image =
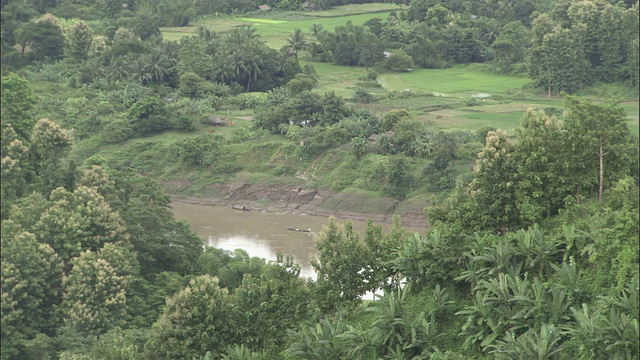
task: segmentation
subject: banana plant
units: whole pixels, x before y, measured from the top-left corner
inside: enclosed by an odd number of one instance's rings
[[[510,264],[515,260],[516,253],[514,247],[509,240],[504,239],[500,239],[495,245],[491,246],[485,247],[477,259],[483,261],[485,261],[490,268],[488,275],[496,276],[501,273],[505,272]]]
[[[481,291],[477,291],[475,294],[474,304],[466,307],[461,311],[454,314],[457,315],[466,316],[467,320],[462,327],[462,331],[458,335],[466,338],[463,345],[465,349],[474,349],[479,352],[493,343],[504,330],[504,326],[499,319],[496,319],[496,313],[494,310],[493,303],[489,300],[487,295]]]
[[[606,345],[606,354],[612,359],[638,359],[640,344],[640,333],[638,319],[624,313],[620,313],[614,308],[610,308],[608,316],[604,317],[603,326],[603,337]]]
[[[352,359],[360,360],[369,359],[377,359],[378,348],[373,338],[373,333],[372,329],[363,329],[362,325],[358,324],[357,326],[347,325],[348,330],[338,336],[349,346],[348,356]]]
[[[555,237],[545,237],[539,225],[535,224],[526,231],[522,229],[516,232],[515,236],[516,248],[516,252],[520,255],[525,258],[525,269],[528,271],[537,271],[538,277],[543,278],[543,271],[548,268],[562,251],[560,242]]]
[[[298,331],[288,330],[288,333],[292,340],[292,344],[285,350],[285,354],[295,356],[302,359],[314,360],[339,359],[346,357],[348,353],[347,348],[343,343],[338,335],[344,332],[345,328],[344,324],[340,321],[332,322],[325,318],[315,325],[310,327],[304,326]]]
[[[548,303],[549,312],[547,322],[554,324],[558,324],[563,323],[569,320],[570,318],[569,314],[572,303],[570,296],[568,296],[565,289],[552,283],[550,290],[550,298]]]
[[[563,224],[561,228],[560,233],[558,239],[565,247],[563,258],[563,262],[566,262],[571,255],[579,254],[585,245],[587,238],[587,233],[584,231],[576,228],[574,223],[570,225]]]
[[[559,328],[554,325],[542,324],[539,331],[530,330],[518,337],[514,332],[507,332],[504,338],[495,342],[496,343],[490,346],[491,350],[489,352],[494,355],[497,360],[527,359],[538,360],[552,360],[559,359],[562,341],[562,333]]]
[[[488,279],[488,274],[491,269],[486,263],[485,259],[482,254],[484,249],[483,240],[477,233],[470,245],[470,250],[463,253],[463,258],[465,258],[465,268],[458,277],[454,278],[455,281],[463,281],[469,283],[471,291],[476,290],[476,286],[479,282],[479,281]]]
[[[385,292],[383,296],[379,296],[379,301],[375,302],[367,311],[373,313],[375,318],[372,324],[372,341],[380,351],[380,354],[386,353],[387,358],[395,358],[401,354],[406,358],[413,358],[421,354],[430,347],[433,341],[439,337],[434,314],[430,314],[431,320],[427,321],[423,312],[416,316],[405,309],[406,297],[409,292],[409,284],[404,288],[391,292]]]
[[[571,293],[580,291],[579,286],[578,287],[581,274],[573,258],[570,258],[568,263],[564,261],[560,266],[553,264],[551,264],[555,274],[555,283],[561,285]]]

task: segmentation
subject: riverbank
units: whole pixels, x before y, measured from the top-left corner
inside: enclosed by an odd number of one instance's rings
[[[201,197],[183,195],[176,192],[169,185],[169,193],[173,195],[171,201],[209,206],[245,207],[255,211],[273,213],[287,213],[297,215],[304,215],[328,217],[333,216],[338,219],[345,220],[365,221],[371,219],[376,222],[392,223],[394,215],[400,215],[401,224],[406,226],[428,228],[429,224],[423,209],[430,204],[412,199],[404,201],[386,197],[378,197],[361,194],[312,189],[277,187],[270,187],[263,185],[251,185],[246,184],[220,184],[215,186],[215,196],[208,195]]]

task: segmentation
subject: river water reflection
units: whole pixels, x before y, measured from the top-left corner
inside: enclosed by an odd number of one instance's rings
[[[324,217],[286,214],[275,214],[235,210],[228,207],[181,203],[173,201],[172,206],[175,218],[184,220],[190,225],[192,230],[202,237],[206,245],[228,250],[243,249],[251,256],[255,256],[269,260],[275,260],[278,252],[294,256],[294,261],[301,265],[301,276],[315,278],[315,273],[309,262],[311,256],[315,254],[314,237],[322,231],[323,226],[328,224],[328,219]],[[358,221],[353,221],[354,229],[362,233],[366,226],[366,222]],[[311,229],[311,232],[299,232],[287,230],[289,226],[294,228]],[[390,228],[392,224],[382,224],[385,232]],[[421,231],[421,229],[410,229],[414,231]]]

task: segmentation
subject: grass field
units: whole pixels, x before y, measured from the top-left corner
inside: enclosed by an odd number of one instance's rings
[[[530,79],[523,77],[517,77],[496,75],[487,73],[469,71],[463,68],[456,67],[447,69],[416,69],[406,73],[391,73],[379,75],[379,80],[387,90],[396,90],[417,89],[429,92],[435,92],[445,96],[470,96],[476,93],[486,93],[491,95],[500,94],[505,94],[512,90],[518,89],[531,81]]]
[[[309,38],[313,39],[309,31],[313,23],[321,24],[323,28],[331,31],[337,26],[343,25],[349,20],[355,25],[361,25],[370,19],[376,17],[387,18],[390,12],[399,9],[395,4],[371,3],[373,4],[358,4],[335,7],[329,10],[318,11],[283,13],[276,12],[263,14],[257,13],[262,17],[246,17],[212,16],[195,21],[192,25],[185,27],[173,27],[161,28],[164,39],[171,41],[177,41],[183,37],[196,35],[199,26],[203,26],[216,32],[223,33],[235,27],[246,26],[254,26],[260,35],[260,39],[266,42],[269,46],[278,49],[286,43],[285,39],[293,33],[298,28],[304,31]]]

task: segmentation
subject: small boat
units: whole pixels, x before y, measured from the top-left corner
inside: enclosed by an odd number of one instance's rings
[[[311,232],[311,229],[310,228],[306,229],[302,229],[294,228],[290,226],[289,227],[288,225],[287,230],[301,232]]]
[[[232,209],[236,210],[247,211],[251,211],[252,209],[245,206],[231,206]]]

